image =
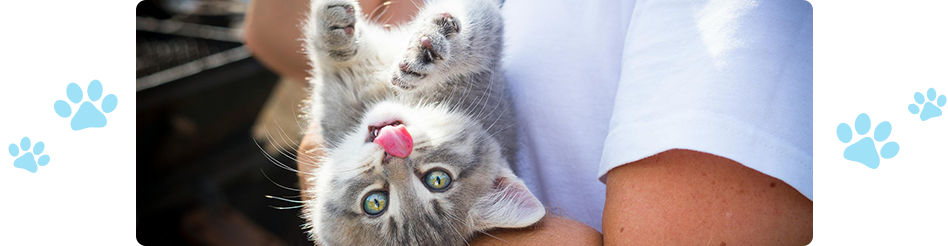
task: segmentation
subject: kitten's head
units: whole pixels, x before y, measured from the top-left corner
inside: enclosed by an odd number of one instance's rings
[[[518,177],[513,174],[501,152],[499,145],[479,124],[463,114],[452,112],[440,106],[427,106],[411,107],[384,101],[368,111],[357,131],[351,133],[337,146],[329,150],[321,165],[307,181],[311,187],[304,192],[307,198],[303,213],[309,224],[309,231],[317,243],[331,245],[461,245],[477,232],[493,228],[518,228],[534,224],[545,215],[545,209]],[[407,128],[413,146],[409,155],[403,159],[390,155],[374,141],[379,127],[392,126]]]

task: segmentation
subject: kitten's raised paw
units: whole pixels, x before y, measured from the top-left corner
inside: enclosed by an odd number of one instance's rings
[[[392,79],[392,84],[403,89],[409,90],[419,86],[416,82],[438,72],[438,64],[451,59],[451,43],[453,38],[460,31],[461,25],[457,18],[448,13],[441,13],[431,17],[429,21],[421,22],[425,23],[419,27],[405,54],[405,58],[398,64],[398,69]]]
[[[355,43],[356,35],[356,8],[351,4],[347,3],[328,4],[320,15],[320,19],[323,29],[321,33],[322,46],[326,49],[330,56],[338,60],[345,60],[355,55],[356,51]]]
[[[455,17],[448,13],[442,13],[432,17],[431,22],[434,26],[421,29],[422,36],[418,40],[417,48],[420,52],[419,61],[424,64],[428,64],[440,60],[444,60],[442,54],[450,51],[448,43],[453,36],[460,31],[460,23]]]

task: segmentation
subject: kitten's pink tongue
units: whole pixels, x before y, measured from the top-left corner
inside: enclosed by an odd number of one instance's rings
[[[374,142],[380,145],[389,154],[401,158],[407,157],[411,152],[413,148],[413,144],[412,137],[404,126],[404,125],[393,126],[389,125],[382,128],[375,139]]]

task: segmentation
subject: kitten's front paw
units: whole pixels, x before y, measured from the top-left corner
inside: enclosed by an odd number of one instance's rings
[[[321,37],[321,45],[332,58],[342,61],[347,60],[356,54],[357,51],[355,43],[356,37],[356,7],[348,1],[334,1],[333,3],[329,3],[320,11],[318,21],[321,21],[322,32],[320,33]]]
[[[436,76],[440,72],[440,68],[445,67],[444,63],[451,58],[451,43],[456,35],[460,31],[461,25],[457,18],[448,13],[441,13],[430,18],[421,25],[413,37],[402,61],[398,62],[398,67],[392,80],[392,84],[406,90],[414,89],[419,86],[418,81],[430,76]]]

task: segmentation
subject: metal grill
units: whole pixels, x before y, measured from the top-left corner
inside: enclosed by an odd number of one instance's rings
[[[249,53],[240,42],[236,29],[172,21],[160,20],[143,17],[138,17],[136,37],[136,69],[137,87],[139,91],[182,78],[212,68],[250,57]]]
[[[240,44],[227,42],[185,37],[175,37],[170,35],[142,32],[137,32],[136,67],[136,78],[141,78],[158,72],[162,70],[171,68],[185,64],[227,50],[241,46]]]

